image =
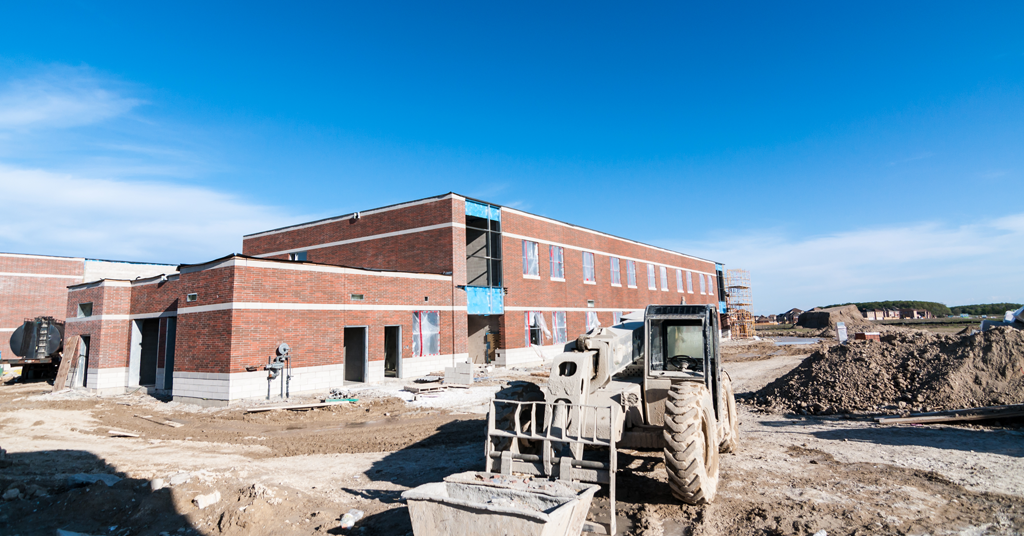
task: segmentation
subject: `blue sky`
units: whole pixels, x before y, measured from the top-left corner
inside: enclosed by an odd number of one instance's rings
[[[174,263],[204,261],[240,249],[241,234],[452,191],[750,269],[756,311],[766,313],[846,301],[917,298],[956,304],[1024,300],[1024,31],[1024,3],[893,3],[569,4],[281,3],[147,5],[77,2],[6,4],[0,16],[0,250]]]

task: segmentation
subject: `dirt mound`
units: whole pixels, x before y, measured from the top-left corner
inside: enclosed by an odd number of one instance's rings
[[[866,328],[871,326],[870,322],[865,319],[857,307],[853,305],[827,308],[815,308],[800,315],[796,325],[809,328],[830,328],[835,329],[838,322],[844,322],[847,328],[851,332],[862,327]]]
[[[1024,332],[1008,327],[1002,327],[970,335],[934,335],[923,332],[900,332],[884,335],[881,341],[855,341],[845,346],[833,346],[813,354],[797,367],[752,395],[752,401],[758,405],[803,413],[826,414],[861,412],[888,412],[941,410],[996,405],[1024,403]]]

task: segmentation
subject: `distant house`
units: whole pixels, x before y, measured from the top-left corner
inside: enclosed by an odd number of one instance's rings
[[[922,309],[899,309],[899,319],[924,319],[935,318],[930,311]]]
[[[885,310],[881,309],[871,309],[862,311],[863,316],[868,320],[875,321],[885,320]]]
[[[755,318],[755,323],[761,325],[769,325],[776,324],[776,315],[760,315]]]
[[[777,319],[779,323],[795,324],[801,314],[806,312],[797,308],[793,308],[786,312],[778,315]]]

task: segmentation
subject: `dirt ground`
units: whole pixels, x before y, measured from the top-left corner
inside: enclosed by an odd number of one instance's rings
[[[207,408],[164,402],[141,394],[102,398],[71,394],[49,395],[46,383],[0,385],[0,443],[11,466],[0,469],[0,492],[9,497],[0,504],[0,534],[53,535],[57,529],[96,535],[313,535],[322,534],[401,535],[412,533],[408,513],[399,495],[407,489],[459,472],[483,468],[484,403],[507,375],[468,389],[415,400],[397,384],[352,392],[358,403],[300,412],[245,413],[244,408]],[[731,534],[746,535],[879,534],[940,535],[1024,534],[1024,431],[971,426],[880,426],[868,420],[779,414],[741,404],[740,451],[722,456],[718,498],[708,507],[681,506],[670,494],[660,452],[623,450],[619,453],[618,500],[620,533],[638,535]],[[799,365],[811,349],[762,343],[726,346],[725,363],[738,393],[754,392]],[[598,520],[608,512],[607,491],[600,491],[591,512]],[[341,516],[353,509],[365,512],[353,529],[341,529]],[[201,509],[192,500],[217,492],[220,500]],[[181,427],[164,426],[135,415],[175,420]],[[133,433],[141,437],[110,437],[109,430]],[[121,480],[92,482],[100,475],[112,475]]]

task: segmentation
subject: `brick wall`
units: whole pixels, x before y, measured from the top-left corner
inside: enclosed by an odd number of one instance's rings
[[[128,282],[114,281],[108,281],[101,283],[93,283],[70,289],[67,294],[65,341],[76,335],[86,335],[90,337],[89,362],[89,369],[108,369],[128,366],[128,353],[131,332],[130,321],[126,318],[130,310],[132,290]],[[77,318],[77,310],[80,303],[92,303],[92,317]]]
[[[450,195],[416,202],[363,212],[358,220],[345,217],[314,224],[307,224],[284,230],[243,237],[243,254],[278,259],[287,259],[290,251],[307,251],[307,262],[324,264],[415,272],[436,273],[451,272],[453,253],[452,227],[453,199]],[[359,241],[323,247],[316,247],[336,242],[358,240]],[[432,226],[440,226],[433,229],[414,232],[407,231]],[[359,240],[379,235],[390,235],[366,240]]]
[[[679,304],[683,298],[690,304],[718,304],[717,296],[709,293],[700,294],[699,274],[715,274],[715,263],[604,235],[579,228],[531,217],[514,210],[502,209],[504,284],[509,289],[505,299],[504,348],[524,348],[526,324],[524,308],[565,308],[567,337],[569,341],[585,331],[588,300],[592,300],[601,325],[612,325],[614,312],[606,309],[628,310],[641,309],[650,304]],[[522,236],[539,243],[539,279],[524,278],[522,267]],[[563,246],[564,281],[552,280],[549,247],[553,244]],[[584,284],[583,250],[594,253],[596,283]],[[612,256],[620,259],[620,286],[612,286],[610,265]],[[634,259],[636,266],[636,289],[628,286],[627,259]],[[648,290],[647,263],[655,264],[657,290]],[[683,269],[684,292],[677,292],[675,268]],[[667,266],[668,291],[661,290],[660,266]],[[685,270],[692,271],[694,289],[691,294],[686,288]],[[553,329],[552,311],[542,311],[549,329]],[[544,344],[554,344],[546,339]]]
[[[0,351],[7,352],[8,348],[7,342],[11,333],[27,319],[43,316],[49,316],[59,319],[64,319],[67,303],[67,286],[82,282],[84,259],[7,254],[0,254],[0,344]]]

